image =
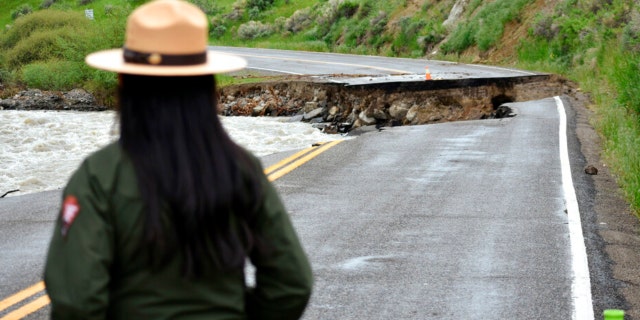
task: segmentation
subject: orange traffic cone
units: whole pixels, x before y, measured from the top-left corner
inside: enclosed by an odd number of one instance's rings
[[[430,80],[432,79],[430,71],[429,72],[429,68],[427,65],[425,68],[425,80]]]

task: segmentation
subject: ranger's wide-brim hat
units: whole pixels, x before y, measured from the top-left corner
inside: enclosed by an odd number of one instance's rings
[[[246,61],[239,57],[227,54],[217,53],[207,50],[208,28],[208,22],[205,14],[196,6],[181,0],[156,0],[139,7],[128,17],[125,38],[125,44],[123,48],[96,52],[88,55],[85,60],[87,64],[95,68],[119,73],[156,76],[182,76],[216,74],[240,70],[246,67]]]

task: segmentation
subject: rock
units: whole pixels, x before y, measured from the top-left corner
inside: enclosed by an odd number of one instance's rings
[[[402,102],[398,102],[393,104],[392,104],[390,108],[389,109],[389,115],[390,115],[392,119],[398,120],[402,120],[407,114],[410,108],[406,103]]]
[[[589,175],[597,175],[598,173],[598,169],[595,167],[591,165],[587,165],[584,170],[585,173]]]
[[[43,91],[36,89],[29,89],[18,93],[9,99],[4,99],[0,100],[0,107],[12,110],[66,110],[97,111],[106,110],[106,107],[97,105],[94,97],[89,93],[81,89],[75,89],[65,93],[57,92]]]
[[[387,114],[381,109],[376,108],[375,110],[374,108],[373,116],[375,119],[382,120],[387,120],[388,118]]]
[[[511,108],[507,106],[501,105],[495,111],[493,115],[494,118],[498,119],[510,117],[513,117],[514,115]]]
[[[322,108],[317,108],[315,109],[304,113],[303,118],[305,120],[309,120],[317,117],[321,115],[324,109]]]
[[[290,117],[288,121],[289,122],[299,122],[303,120],[304,116],[302,115],[297,115]]]
[[[411,122],[416,119],[417,116],[419,111],[419,106],[417,105],[415,105],[412,107],[406,112],[405,117],[408,122]]]
[[[318,108],[318,103],[316,102],[306,102],[303,108],[303,112],[307,113],[312,111]]]
[[[371,125],[376,123],[377,122],[376,118],[370,116],[364,111],[358,115],[358,119],[362,122],[362,125]]]
[[[101,110],[105,109],[96,105],[95,98],[89,93],[82,89],[75,89],[63,94],[63,98],[67,107],[67,109],[72,108],[74,109]]]
[[[19,104],[17,100],[11,99],[0,99],[0,107],[5,108],[9,110],[18,109]]]
[[[338,126],[333,124],[327,124],[322,130],[323,133],[330,134],[336,134],[340,131],[338,131]]]
[[[266,110],[266,106],[264,104],[260,104],[252,109],[252,116],[258,116],[263,115]]]

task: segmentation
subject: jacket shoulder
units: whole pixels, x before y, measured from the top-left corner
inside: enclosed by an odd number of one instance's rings
[[[108,192],[113,192],[117,187],[120,193],[135,195],[137,194],[137,187],[134,168],[128,157],[127,157],[117,141],[116,141],[96,151],[87,157],[76,174],[87,175],[89,179],[96,180],[101,189]]]

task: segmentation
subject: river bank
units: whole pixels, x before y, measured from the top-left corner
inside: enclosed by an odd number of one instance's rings
[[[557,95],[574,95],[579,91],[576,85],[556,75],[538,75],[523,77],[396,82],[372,84],[350,85],[340,82],[340,77],[335,75],[335,82],[320,81],[312,77],[277,77],[270,81],[226,86],[219,89],[219,104],[220,114],[228,116],[289,116],[298,121],[314,123],[317,128],[326,133],[343,133],[359,127],[373,125],[380,127],[386,126],[411,125],[490,118],[503,116],[498,109],[503,103],[532,100]],[[10,98],[0,99],[0,109],[11,110],[56,110],[105,111],[106,107],[97,105],[92,95],[81,89],[75,89],[69,92],[53,92],[37,90],[22,91]]]

